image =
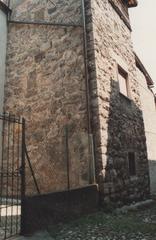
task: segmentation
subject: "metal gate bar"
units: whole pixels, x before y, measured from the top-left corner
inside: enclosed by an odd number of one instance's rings
[[[0,239],[6,239],[20,233],[21,215],[21,204],[22,196],[24,193],[23,183],[24,177],[22,176],[24,173],[23,169],[25,164],[24,155],[25,155],[23,147],[24,145],[24,133],[25,129],[24,125],[24,119],[20,117],[16,117],[10,114],[5,113],[0,115]]]

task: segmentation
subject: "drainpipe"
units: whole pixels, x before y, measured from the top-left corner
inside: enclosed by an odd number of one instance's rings
[[[10,0],[8,0],[8,6],[10,9]]]
[[[87,112],[88,128],[88,134],[92,134],[91,123],[91,115],[90,102],[90,98],[89,81],[88,65],[88,61],[87,46],[87,39],[86,26],[86,22],[85,5],[84,0],[81,0],[82,13],[83,29],[83,40],[84,56],[85,72],[85,76],[86,92],[87,108]]]
[[[86,20],[85,3],[84,1],[86,0],[81,0],[82,14],[83,39],[84,58],[85,72],[85,77],[86,93],[87,111],[88,130],[88,139],[90,156],[89,165],[89,183],[91,184],[96,183],[95,174],[95,160],[94,143],[94,139],[92,131],[91,120],[91,112],[90,93],[89,77],[88,66],[88,61],[87,42],[87,37]]]

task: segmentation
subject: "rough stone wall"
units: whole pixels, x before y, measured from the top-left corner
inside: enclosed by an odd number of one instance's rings
[[[22,24],[10,24],[8,38],[7,69],[7,82],[5,88],[5,110],[15,114],[24,116],[26,120],[26,143],[36,178],[42,193],[67,189],[67,158],[69,155],[69,179],[71,188],[87,185],[89,182],[89,157],[87,128],[86,97],[83,46],[83,31],[81,27],[68,27]],[[57,1],[59,7],[67,11],[65,15],[61,15],[57,7],[52,9],[49,2],[45,1],[36,1],[13,1],[16,6],[14,4],[12,19],[17,20],[47,20],[43,17],[44,13],[50,22],[53,19],[60,21],[68,20],[67,15],[78,23],[80,19],[79,13],[80,7],[79,1]],[[34,192],[32,179],[27,168],[27,189],[29,194]],[[65,125],[68,125],[68,152],[66,142]],[[54,19],[57,15],[60,19]]]
[[[5,74],[5,68],[6,54],[7,36],[7,17],[6,13],[4,13],[0,8],[0,114],[3,113],[4,94]],[[2,157],[2,126],[3,124],[1,119],[0,122],[0,161]],[[0,168],[1,166],[1,160],[0,162]]]
[[[13,10],[13,13],[11,18],[12,20],[29,21],[44,21],[56,23],[69,23],[80,24],[81,22],[81,1],[77,0],[32,0],[12,0],[10,5]]]
[[[4,93],[5,74],[5,69],[6,53],[7,37],[7,16],[0,8],[0,113],[4,112],[3,111]]]
[[[88,40],[88,51],[90,72],[90,76],[92,96],[92,124],[95,138],[97,183],[98,181],[102,199],[109,202],[111,200],[118,204],[136,199],[147,197],[149,193],[149,179],[145,132],[140,102],[139,89],[136,79],[136,70],[135,61],[131,39],[131,32],[124,22],[111,5],[108,0],[96,0],[93,2],[86,1],[86,6],[88,18],[87,24]],[[117,69],[118,64],[128,73],[131,96],[131,100],[127,99],[119,93],[119,87]],[[128,151],[135,151],[137,173],[135,177],[130,177],[128,169]]]
[[[140,95],[141,97],[141,102],[143,113],[145,128],[146,137],[147,141],[147,148],[149,165],[150,173],[150,179],[151,189],[151,193],[154,194],[156,193],[156,178],[155,174],[156,168],[156,126],[156,106],[154,96],[151,90],[148,88],[146,78],[142,72],[137,68],[137,77],[139,84]]]
[[[86,100],[86,92],[84,76],[83,36],[82,27],[63,27],[10,24],[9,31],[7,70],[8,74],[6,88],[6,110],[25,116],[27,121],[27,143],[30,156],[33,161],[36,177],[43,192],[66,189],[67,183],[67,175],[65,170],[67,166],[65,142],[64,125],[69,124],[69,143],[70,175],[71,187],[86,185],[88,181],[88,161],[89,157],[87,127]],[[149,190],[149,181],[146,142],[138,84],[136,80],[136,69],[131,38],[131,32],[109,2],[108,0],[96,0],[92,1],[86,0],[88,51],[92,115],[92,126],[95,142],[96,174],[102,200],[109,201],[114,201],[119,204],[122,202],[147,197]],[[75,23],[79,23],[81,18],[80,14],[80,1],[56,1],[57,5],[52,7],[50,2],[45,1],[15,0],[13,7],[12,20],[37,21],[49,21]],[[119,87],[117,69],[117,63],[128,72],[132,101],[119,94]],[[133,178],[129,176],[127,155],[129,151],[134,151],[136,158],[137,175]],[[120,1],[113,1],[121,10],[125,11]],[[29,186],[33,182],[30,177]],[[75,11],[69,10],[75,6]]]

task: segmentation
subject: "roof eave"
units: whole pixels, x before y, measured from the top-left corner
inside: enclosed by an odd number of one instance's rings
[[[138,1],[136,0],[128,0],[127,2],[129,3],[127,3],[129,8],[134,7],[136,7],[138,5]]]
[[[6,14],[7,14],[11,13],[11,9],[3,2],[0,0],[0,9]]]
[[[144,75],[146,79],[147,85],[149,86],[153,86],[154,84],[153,80],[152,79],[144,66],[139,58],[136,53],[134,53],[135,57],[136,65]]]

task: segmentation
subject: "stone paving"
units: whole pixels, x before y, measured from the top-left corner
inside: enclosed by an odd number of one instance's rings
[[[27,238],[25,237],[18,237],[13,239],[16,240],[60,240],[156,240],[156,206],[155,201],[151,206],[145,207],[138,210],[132,210],[128,212],[127,211],[119,212],[115,211],[112,213],[104,213],[103,211],[99,211],[99,212],[80,219],[75,220],[67,224],[61,224],[56,227],[49,227],[48,232],[38,233],[32,237]]]

